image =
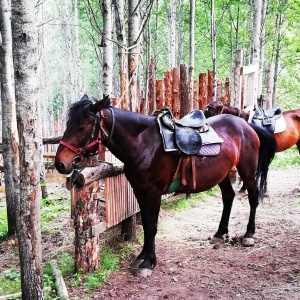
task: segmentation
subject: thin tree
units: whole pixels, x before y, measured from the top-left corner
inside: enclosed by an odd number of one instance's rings
[[[2,111],[2,132],[3,154],[5,184],[6,200],[7,212],[8,236],[10,236],[17,233],[17,217],[19,209],[19,201],[20,197],[19,184],[19,140],[17,128],[16,114],[15,95],[12,46],[11,15],[11,4],[10,0],[0,0],[0,29],[2,37],[2,45],[0,49],[1,73],[1,89]]]
[[[12,0],[12,24],[14,68],[16,91],[17,117],[19,137],[20,175],[20,209],[18,221],[19,254],[20,258],[22,294],[22,299],[39,300],[44,300],[43,289],[42,254],[41,243],[40,218],[39,212],[41,195],[39,185],[40,177],[40,154],[41,142],[40,125],[38,115],[38,88],[36,72],[37,70],[37,32],[35,20],[35,6],[34,1],[18,0]]]
[[[112,35],[112,4],[111,0],[105,0],[102,2],[103,24],[103,44],[102,42],[103,50],[103,95],[112,95],[112,78],[113,62],[113,58]]]
[[[128,65],[129,91],[129,100],[130,110],[134,111],[138,111],[138,99],[137,78],[137,74],[140,54],[139,49],[140,49],[139,44],[140,22],[140,0],[129,0],[128,3],[128,40],[129,44]]]
[[[217,69],[216,64],[217,64],[216,60],[217,55],[216,50],[216,34],[215,15],[215,11],[214,0],[211,0],[211,51],[212,57],[213,75],[213,80],[214,92],[213,97],[215,100],[216,94],[216,81]]]
[[[194,85],[194,61],[195,35],[194,37],[195,27],[194,23],[195,21],[195,0],[190,0],[190,51],[189,56],[190,54],[189,74],[189,100],[191,107],[192,109],[193,107]]]

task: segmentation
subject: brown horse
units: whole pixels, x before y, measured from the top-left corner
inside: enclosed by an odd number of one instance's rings
[[[182,153],[165,152],[156,116],[143,115],[133,112],[119,109],[110,106],[110,101],[108,97],[93,104],[85,95],[82,99],[71,106],[68,115],[67,127],[57,151],[55,159],[55,166],[60,173],[69,174],[76,167],[85,161],[86,157],[97,152],[99,144],[103,144],[118,158],[124,163],[124,173],[130,183],[139,204],[144,234],[144,243],[143,248],[136,260],[139,265],[139,276],[149,276],[157,263],[155,251],[155,239],[162,195],[167,193],[179,163]],[[258,128],[252,129],[243,119],[228,115],[212,117],[207,121],[224,140],[218,155],[210,157],[200,156],[194,156],[195,178],[192,174],[191,167],[186,168],[185,175],[186,183],[181,182],[178,188],[177,193],[198,193],[219,185],[222,194],[223,208],[221,220],[213,241],[223,242],[223,235],[228,233],[228,224],[233,200],[235,195],[229,177],[230,171],[235,165],[247,188],[250,207],[250,214],[246,232],[243,240],[245,245],[253,245],[254,241],[256,208],[259,202],[259,195],[266,183],[268,166],[275,153],[275,142],[272,134],[266,135]],[[258,184],[259,177],[262,184]]]
[[[286,124],[286,129],[282,132],[274,134],[276,142],[276,152],[280,152],[288,149],[294,145],[296,145],[300,155],[300,109],[296,109],[294,110],[288,110],[283,112],[283,116],[285,120]],[[221,114],[229,114],[237,116],[249,121],[250,112],[245,110],[241,110],[233,106],[228,105],[220,102],[213,101],[208,104],[204,109],[204,113],[207,118],[213,116]]]

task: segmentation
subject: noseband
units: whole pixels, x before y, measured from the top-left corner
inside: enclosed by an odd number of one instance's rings
[[[60,145],[61,144],[66,147],[70,150],[77,154],[77,155],[73,160],[73,165],[75,169],[78,169],[79,167],[80,162],[85,158],[86,158],[90,155],[91,156],[95,155],[101,151],[101,146],[102,144],[107,145],[111,142],[111,139],[114,131],[115,121],[115,117],[112,108],[110,108],[110,109],[112,116],[112,125],[110,134],[109,135],[103,126],[103,118],[108,118],[103,115],[102,111],[95,114],[91,112],[90,113],[91,115],[95,117],[95,119],[91,133],[89,138],[85,146],[83,147],[75,147],[64,141],[60,141]],[[98,151],[91,153],[90,154],[87,150],[92,147],[97,144],[99,145],[98,150]],[[91,143],[90,141],[94,138],[97,124],[99,125],[98,137],[94,140]],[[102,141],[102,137],[103,135],[103,139]]]

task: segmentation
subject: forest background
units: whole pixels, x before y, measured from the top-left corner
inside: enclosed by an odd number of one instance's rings
[[[162,79],[164,73],[183,64],[188,65],[190,78],[197,78],[198,74],[212,70],[215,78],[229,78],[235,63],[235,54],[238,49],[244,52],[244,65],[259,64],[258,96],[266,91],[266,71],[270,64],[274,64],[273,89],[273,103],[287,109],[299,107],[299,86],[300,44],[299,33],[300,0],[270,0],[186,1],[182,0],[148,1],[139,0],[117,1],[106,0],[100,1],[85,0],[61,1],[50,1],[0,0],[0,20],[1,100],[2,116],[3,150],[5,176],[6,198],[9,224],[17,225],[12,220],[18,217],[19,248],[25,250],[20,252],[22,275],[22,294],[29,299],[42,299],[42,283],[39,214],[39,194],[38,187],[41,165],[40,138],[61,134],[65,126],[68,106],[85,94],[95,99],[100,99],[106,94],[120,98],[129,98],[130,109],[135,110],[139,99],[148,97],[149,62],[154,59],[155,79]],[[15,228],[9,226],[9,233],[15,233]]]
[[[111,7],[105,6],[111,1],[101,1],[85,0],[83,1],[37,1],[36,6],[36,14],[38,30],[38,46],[39,100],[41,104],[44,137],[59,134],[64,126],[67,108],[70,103],[78,100],[85,92],[90,98],[101,99],[106,90],[105,78],[112,77],[111,96],[121,98],[123,93],[120,80],[124,65],[121,54],[137,53],[136,72],[138,85],[137,98],[147,97],[148,66],[151,58],[155,60],[155,79],[163,79],[163,73],[183,64],[193,65],[193,72],[195,77],[208,70],[215,70],[215,78],[230,78],[235,62],[235,50],[242,50],[244,54],[244,65],[253,63],[254,39],[255,0],[195,1],[194,28],[194,59],[191,63],[191,18],[190,1],[176,1],[172,0],[158,1],[119,1],[111,2]],[[299,104],[300,89],[299,85],[300,43],[299,35],[300,25],[300,1],[264,0],[261,4],[261,21],[259,34],[260,42],[260,62],[262,70],[266,70],[272,61],[275,65],[275,74],[276,104],[281,105],[283,109],[293,109]],[[130,10],[134,11],[139,24],[136,30],[131,23],[133,18],[129,18]],[[104,24],[107,12],[111,13],[110,28]],[[263,72],[262,93],[266,88],[266,72]],[[60,125],[54,129],[53,124],[57,124],[58,120]],[[105,36],[110,36],[110,43]],[[215,50],[212,48],[215,39]],[[111,74],[107,75],[109,67]],[[212,51],[216,52],[214,58]]]

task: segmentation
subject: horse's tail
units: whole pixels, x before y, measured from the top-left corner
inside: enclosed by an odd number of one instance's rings
[[[273,159],[275,155],[276,149],[276,141],[273,133],[263,129],[252,123],[248,124],[254,129],[258,136],[260,141],[259,156],[257,169],[256,174],[256,179],[259,190],[259,199],[263,199],[267,189],[267,181],[269,166]]]

